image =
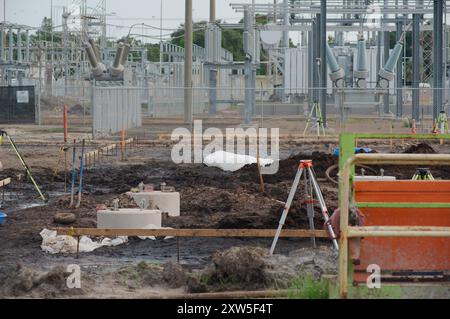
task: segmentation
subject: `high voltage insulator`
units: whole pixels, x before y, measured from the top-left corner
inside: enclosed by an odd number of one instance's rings
[[[366,88],[367,86],[367,79],[369,75],[369,72],[367,68],[366,55],[366,41],[363,35],[361,34],[360,34],[358,39],[357,50],[357,68],[354,72],[354,77],[357,79],[356,82],[358,88]]]
[[[336,87],[341,87],[341,88],[345,86],[345,74],[344,70],[340,67],[331,49],[327,42],[326,49],[328,65],[331,71],[329,75],[331,80]]]

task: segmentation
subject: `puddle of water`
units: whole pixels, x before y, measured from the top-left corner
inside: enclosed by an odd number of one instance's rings
[[[29,204],[21,204],[17,206],[19,207],[16,207],[20,210],[28,209],[30,208],[46,206],[48,204],[44,203],[31,203]]]

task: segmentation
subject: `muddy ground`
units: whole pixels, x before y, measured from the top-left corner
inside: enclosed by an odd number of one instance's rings
[[[54,154],[31,159],[36,179],[51,200],[45,205],[38,200],[31,184],[25,180],[17,181],[16,176],[25,173],[16,166],[12,168],[4,162],[5,170],[0,172],[0,179],[13,176],[13,183],[6,188],[2,208],[8,215],[6,224],[0,227],[0,284],[0,296],[13,297],[86,297],[119,296],[123,297],[150,296],[187,291],[196,292],[282,287],[288,288],[290,280],[306,269],[314,276],[336,273],[335,257],[327,240],[319,241],[320,249],[312,252],[309,240],[295,239],[283,239],[279,241],[277,257],[267,257],[267,251],[272,239],[202,238],[171,239],[151,241],[133,238],[126,244],[117,247],[101,248],[89,254],[82,254],[78,260],[71,256],[45,254],[40,247],[42,240],[39,234],[43,229],[58,227],[53,220],[56,213],[69,212],[76,214],[75,227],[96,227],[95,206],[106,203],[135,187],[141,182],[158,186],[163,182],[181,192],[181,218],[164,217],[163,226],[178,228],[249,228],[272,229],[276,228],[300,160],[312,159],[329,210],[333,211],[338,206],[337,187],[325,177],[326,168],[338,162],[330,153],[331,145],[322,145],[322,151],[307,151],[310,147],[287,145],[284,150],[279,173],[264,177],[265,192],[261,193],[256,165],[250,166],[233,173],[200,165],[175,165],[168,158],[170,152],[165,148],[138,147],[127,154],[127,161],[123,163],[107,162],[86,174],[82,206],[78,209],[69,209],[69,197],[64,194],[64,172],[59,171],[54,175]],[[285,228],[309,228],[302,193],[296,195]],[[81,265],[85,280],[85,288],[75,293],[60,283],[67,276],[63,268],[72,263]],[[449,152],[437,145],[395,145],[393,151],[421,153]],[[410,179],[415,169],[400,167],[383,167],[386,175],[394,175],[401,179]],[[450,169],[431,168],[435,178],[450,178]],[[318,210],[315,217],[316,228],[324,227]],[[247,268],[239,268],[235,265],[244,260],[249,260]],[[240,278],[251,265],[256,265],[245,278]],[[25,147],[23,151],[32,157],[33,147]],[[230,269],[226,269],[224,260],[231,260]],[[382,145],[381,150],[390,146]]]

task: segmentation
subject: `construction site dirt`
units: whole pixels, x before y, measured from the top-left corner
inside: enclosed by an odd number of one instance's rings
[[[318,277],[336,272],[336,255],[327,239],[318,240],[319,250],[311,250],[310,239],[280,239],[277,249],[277,256],[269,257],[267,251],[273,239],[239,238],[196,238],[144,240],[130,237],[128,243],[115,247],[102,247],[90,253],[81,253],[77,260],[74,254],[51,255],[42,251],[40,231],[65,226],[53,222],[56,213],[73,213],[77,217],[71,227],[96,228],[96,206],[103,204],[110,205],[113,200],[143,182],[158,187],[162,182],[175,187],[181,195],[181,217],[163,216],[163,227],[186,229],[276,229],[280,216],[300,161],[311,158],[330,213],[338,207],[337,186],[326,178],[325,170],[338,162],[330,151],[334,145],[324,144],[321,151],[307,152],[302,145],[282,147],[282,158],[278,174],[264,176],[264,193],[261,189],[257,165],[250,165],[236,172],[227,172],[200,164],[173,164],[167,147],[137,146],[128,150],[125,161],[105,161],[86,173],[83,197],[79,209],[69,208],[70,198],[64,191],[68,179],[63,169],[55,171],[55,154],[57,147],[50,148],[40,159],[31,156],[30,166],[38,183],[50,198],[48,204],[38,200],[33,186],[24,179],[16,181],[17,176],[25,174],[18,166],[8,165],[0,173],[0,180],[10,176],[15,181],[4,190],[2,208],[8,215],[6,224],[0,227],[0,295],[7,297],[21,296],[34,297],[63,296],[103,297],[108,296],[132,297],[141,296],[155,297],[186,292],[202,292],[257,289],[275,287],[289,288],[289,282],[297,275],[299,267]],[[295,197],[285,225],[289,229],[309,229],[308,220],[301,189]],[[230,272],[246,272],[240,268],[222,271],[220,259],[227,258],[249,259],[248,266],[259,268],[250,272],[256,276],[236,281],[223,279]],[[76,293],[60,287],[60,281],[68,276],[60,267],[71,264],[80,265],[86,279],[84,288]],[[382,150],[390,149],[394,152],[420,152],[424,149],[448,153],[448,146],[436,143],[431,146],[399,145],[376,145]],[[410,180],[416,168],[387,166],[383,173]],[[450,178],[450,169],[429,167],[436,178]],[[168,268],[172,273],[177,270],[181,279],[174,283],[163,275]],[[323,220],[317,206],[315,219],[316,229],[323,229]],[[32,154],[38,147],[25,145],[20,149],[26,154]],[[273,276],[272,268],[284,269]]]

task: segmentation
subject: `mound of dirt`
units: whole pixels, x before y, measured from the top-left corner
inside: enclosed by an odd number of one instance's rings
[[[405,154],[435,154],[437,153],[429,144],[425,143],[421,143],[419,144],[413,145],[404,151]]]
[[[315,172],[319,178],[326,178],[325,173],[328,168],[329,167],[337,163],[337,159],[331,154],[320,152],[314,152],[310,155],[301,153],[288,158],[279,162],[279,169],[277,173],[272,175],[264,175],[264,181],[267,183],[279,183],[288,180],[293,181],[294,178],[298,169],[299,164],[301,160],[312,160],[313,162]],[[239,171],[239,175],[240,180],[252,179],[254,181],[258,181],[258,175],[257,164],[253,164],[245,167]]]
[[[187,277],[186,273],[183,268],[179,264],[172,261],[167,261],[163,266],[163,270],[162,277],[163,279],[167,284],[170,288],[177,288],[185,286],[187,283]]]
[[[124,285],[131,289],[136,289],[148,287],[165,286],[172,288],[178,288],[186,286],[188,277],[184,269],[178,264],[170,261],[162,265],[158,265],[144,262],[138,264],[121,268],[115,275],[116,282],[122,285]]]
[[[211,187],[201,187],[196,188],[182,189],[182,196],[183,200],[181,203],[181,211],[186,212],[194,212],[207,213],[205,214],[216,212],[228,212],[232,210],[233,202],[237,199],[233,198],[235,195],[228,191],[223,190],[219,190]]]
[[[138,263],[140,264],[124,267],[122,268],[115,274],[116,280],[119,284],[125,285],[132,289],[143,288],[141,287],[151,286],[151,287],[159,285],[163,282],[162,276],[163,268],[158,265],[142,262]]]
[[[0,270],[0,282],[3,282],[3,286],[0,287],[0,293],[5,296],[24,297],[32,297],[37,296],[47,298],[52,298],[64,295],[81,295],[85,292],[81,289],[68,289],[66,281],[69,275],[63,266],[58,266],[47,272],[40,272],[24,267],[19,264],[15,267],[5,267]]]
[[[213,256],[214,269],[210,275],[210,279],[212,283],[222,283],[237,284],[248,287],[253,286],[254,288],[263,286],[267,283],[267,278],[265,272],[266,264],[263,257],[268,255],[268,250],[258,247],[234,247],[227,250],[216,252]]]
[[[311,276],[316,279],[320,279],[324,275],[336,275],[338,271],[338,256],[337,252],[327,246],[322,246],[315,249],[311,248],[305,248],[293,251],[288,256],[282,255],[276,255],[265,257],[264,260],[266,264],[266,276],[271,286],[283,288],[288,288],[293,279],[299,276]]]
[[[52,205],[50,206],[60,209],[64,210],[68,210],[70,208],[71,196],[63,196],[59,198],[54,202],[50,204]],[[91,209],[96,207],[96,201],[93,197],[89,196],[82,196],[82,198],[80,206],[77,210],[93,210]],[[76,195],[74,199],[76,205],[78,198]]]
[[[307,276],[318,279],[325,275],[333,275],[337,274],[338,257],[337,252],[327,246],[322,246],[315,249],[309,248],[305,248],[291,252],[289,256],[281,255],[269,255],[268,250],[257,247],[234,247],[227,250],[216,252],[213,256],[213,267],[203,273],[203,282],[207,283],[206,288],[211,291],[223,291],[235,289],[240,290],[252,290],[272,287],[275,288],[289,288],[295,278]],[[195,284],[193,288],[199,288]]]

